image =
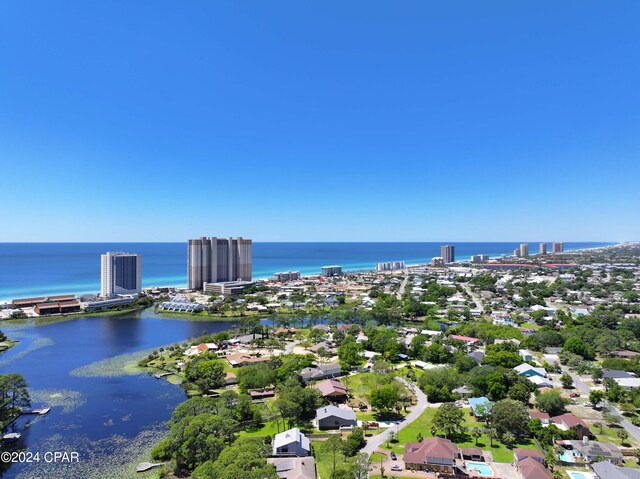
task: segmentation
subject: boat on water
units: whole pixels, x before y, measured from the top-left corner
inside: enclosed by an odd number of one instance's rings
[[[15,442],[20,439],[21,435],[20,433],[7,433],[2,436],[2,440],[5,442]]]

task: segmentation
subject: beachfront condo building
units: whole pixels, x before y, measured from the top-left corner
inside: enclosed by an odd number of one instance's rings
[[[105,298],[110,298],[122,294],[131,294],[140,293],[142,289],[142,260],[141,255],[137,254],[118,252],[108,252],[101,255],[101,296]]]
[[[442,257],[445,264],[455,262],[455,249],[453,245],[444,245],[440,247],[440,253],[441,251],[440,257]]]
[[[564,243],[560,242],[554,242],[553,245],[553,253],[562,253],[564,250]]]
[[[525,257],[529,256],[529,244],[527,243],[522,243],[519,248],[520,250],[520,257]]]
[[[332,265],[330,266],[323,266],[321,269],[321,276],[326,277],[340,276],[343,274],[342,267],[338,265]]]
[[[539,248],[539,253],[542,255],[546,255],[547,253],[547,244],[545,243],[540,243]]]
[[[204,284],[209,283],[236,281],[252,281],[252,240],[239,237],[233,238],[202,237],[198,239],[188,240],[188,288],[194,290],[203,290]]]

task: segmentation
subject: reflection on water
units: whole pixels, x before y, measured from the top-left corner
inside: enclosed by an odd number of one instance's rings
[[[139,357],[158,347],[200,335],[205,331],[209,333],[230,329],[234,323],[174,320],[157,316],[150,310],[119,316],[89,316],[70,321],[36,327],[20,326],[5,329],[9,337],[22,340],[19,344],[0,356],[0,373],[19,372],[25,377],[30,387],[33,407],[51,406],[51,412],[44,416],[22,416],[11,427],[23,436],[14,447],[35,453],[55,450],[80,452],[80,464],[13,464],[1,477],[39,478],[136,477],[146,477],[133,472],[132,466],[167,432],[164,424],[177,404],[185,398],[182,388],[144,374],[134,374],[129,368]],[[129,374],[114,374],[124,368]]]

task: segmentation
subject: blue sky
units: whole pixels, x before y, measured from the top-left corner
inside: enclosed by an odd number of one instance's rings
[[[571,240],[640,240],[640,64],[639,3],[635,1],[502,2],[352,1],[299,2],[39,1],[4,0],[0,10],[0,241],[180,241],[197,235],[240,235],[260,241],[515,241],[528,238]]]

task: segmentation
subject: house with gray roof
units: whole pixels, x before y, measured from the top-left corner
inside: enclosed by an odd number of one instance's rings
[[[330,405],[317,409],[316,414],[316,418],[318,429],[338,429],[342,427],[355,427],[357,424],[356,416],[354,411],[350,409],[342,408]]]
[[[310,457],[282,457],[268,458],[267,462],[275,466],[276,473],[280,479],[316,479],[316,468],[314,458],[309,456]]]
[[[640,470],[638,469],[617,466],[607,461],[603,461],[592,464],[591,466],[598,479],[640,479]]]
[[[304,382],[320,380],[329,378],[333,378],[340,375],[342,372],[342,366],[338,363],[328,363],[330,364],[325,364],[315,367],[308,367],[301,370],[300,375]]]

